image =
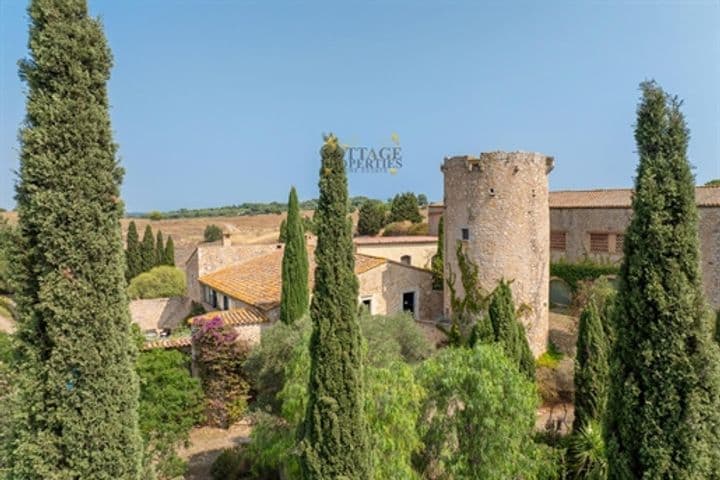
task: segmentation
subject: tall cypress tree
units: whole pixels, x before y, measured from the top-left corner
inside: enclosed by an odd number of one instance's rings
[[[601,420],[605,410],[609,378],[608,363],[608,344],[602,318],[594,299],[591,299],[580,315],[574,375],[575,393],[573,431],[578,432],[592,420]]]
[[[155,265],[155,257],[156,253],[155,248],[155,240],[151,226],[147,225],[144,232],[140,248],[141,268],[140,273],[146,272],[152,269]]]
[[[611,380],[606,426],[610,478],[695,479],[711,479],[720,476],[720,406],[719,350],[711,338],[702,290],[694,181],[686,155],[688,133],[678,100],[665,94],[653,81],[641,84],[643,96],[638,108],[635,137],[640,158],[632,203],[633,215],[625,236],[623,261],[614,322],[615,338],[611,355]]]
[[[124,276],[125,265],[120,222],[124,208],[119,196],[123,169],[119,166],[108,111],[107,81],[113,61],[99,21],[89,16],[85,0],[32,0],[29,7],[29,58],[20,63],[21,76],[28,86],[27,113],[21,136],[19,179],[16,194],[19,217],[19,243],[13,268],[18,314],[18,400],[14,426],[10,478],[29,480],[52,479],[139,479],[142,449],[138,425],[138,384],[134,369],[134,354]]]
[[[168,239],[165,246],[164,255],[164,265],[175,266],[175,259],[174,242],[172,236],[168,236]]]
[[[518,367],[524,373],[532,380],[535,375],[535,361],[529,346],[526,333],[522,324],[518,321],[510,287],[507,281],[502,280],[494,292],[488,310],[488,314],[496,341],[502,344],[507,355]]]
[[[286,225],[286,239],[282,265],[282,286],[280,310],[280,321],[289,324],[300,318],[307,311],[309,302],[308,275],[309,268],[304,230],[300,214],[296,189],[292,187],[289,195],[288,210]]]
[[[142,261],[141,258],[139,238],[135,222],[131,221],[128,228],[125,253],[126,263],[126,279],[129,281],[140,273]]]
[[[155,249],[154,259],[155,261],[154,266],[159,266],[164,264],[165,256],[165,250],[163,236],[161,231],[158,231],[156,236]]]
[[[352,224],[347,214],[348,206],[347,182],[343,158],[344,153],[335,136],[329,135],[321,150],[322,160],[319,185],[320,194],[314,218],[317,228],[315,283],[310,310],[313,328],[310,344],[311,363],[309,385],[309,398],[302,433],[302,463],[304,478],[326,480],[343,478],[357,480],[367,480],[371,477],[369,451],[363,404],[361,336],[357,316],[358,281],[354,273],[353,245],[351,236]]]

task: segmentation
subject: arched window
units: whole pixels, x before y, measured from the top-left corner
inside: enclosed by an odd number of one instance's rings
[[[411,265],[411,256],[409,255],[403,255],[400,260],[401,262],[402,263],[406,265]]]

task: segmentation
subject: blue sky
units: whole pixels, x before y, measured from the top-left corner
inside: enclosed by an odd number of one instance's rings
[[[129,211],[162,210],[286,199],[290,184],[296,185],[302,199],[316,196],[321,134],[332,130],[351,145],[389,145],[392,132],[399,136],[404,164],[397,174],[350,174],[350,194],[385,198],[402,191],[424,192],[433,200],[442,199],[442,179],[439,167],[444,156],[495,150],[532,150],[555,156],[556,166],[550,177],[551,189],[571,189],[631,186],[636,160],[632,128],[640,81],[653,77],[668,91],[681,96],[692,136],[689,152],[699,183],[720,176],[720,3],[716,0],[685,2],[554,1],[550,2],[439,2],[420,1],[360,2],[266,2],[189,0],[143,1],[90,1],[91,12],[101,17],[116,60],[109,87],[113,128],[126,175],[122,191]],[[0,207],[12,207],[18,154],[17,133],[24,111],[24,86],[18,79],[16,61],[26,55],[27,22],[24,1],[0,0]]]

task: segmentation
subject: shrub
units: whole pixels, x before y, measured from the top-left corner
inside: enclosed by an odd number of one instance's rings
[[[132,279],[128,288],[128,294],[131,299],[144,299],[183,296],[186,290],[186,282],[184,272],[179,268],[168,266],[160,266],[152,269],[148,272],[143,273]]]
[[[385,225],[386,221],[386,208],[384,204],[377,200],[367,200],[360,208],[357,229],[358,235],[377,235]]]
[[[140,427],[145,445],[145,464],[154,463],[160,478],[174,478],[184,473],[185,464],[175,453],[176,448],[188,440],[190,429],[203,421],[203,394],[199,380],[190,375],[189,359],[179,351],[171,350],[150,350],[139,354],[137,362],[137,371],[140,378],[140,402],[139,407]]]
[[[577,432],[573,433],[569,440],[568,457],[568,468],[573,478],[591,480],[604,480],[608,478],[608,462],[602,430],[602,424],[596,420],[592,420],[586,424]]]
[[[222,240],[223,236],[223,230],[218,226],[214,224],[210,224],[205,227],[204,233],[204,242],[212,242]]]
[[[611,263],[599,263],[589,259],[585,259],[577,263],[573,263],[563,260],[551,263],[550,268],[550,275],[563,279],[569,286],[574,293],[577,291],[582,280],[593,280],[606,275],[615,275],[619,274],[619,266]]]
[[[146,216],[152,221],[156,221],[161,220],[164,218],[162,213],[158,211],[152,211]]]
[[[383,231],[383,236],[406,236],[412,224],[406,221],[401,222],[393,222],[386,225]]]
[[[499,345],[479,345],[473,348],[448,348],[422,364],[417,372],[420,383],[428,393],[419,427],[424,445],[424,450],[419,462],[424,474],[432,478],[492,479],[533,478],[539,468],[533,437],[537,396],[534,385],[511,363]]]
[[[247,462],[244,458],[242,450],[238,448],[224,449],[214,462],[211,467],[210,473],[213,480],[239,480],[242,474],[248,470]]]
[[[194,324],[193,342],[196,350],[196,359],[200,372],[200,377],[207,400],[206,405],[206,415],[209,425],[226,428],[233,422],[237,420],[236,416],[243,407],[242,401],[246,400],[249,389],[249,385],[244,374],[242,367],[247,358],[250,348],[247,342],[237,340],[237,334],[232,327],[225,325],[220,316],[209,319],[196,320]]]
[[[560,361],[564,358],[564,354],[558,350],[556,344],[549,342],[547,351],[542,354],[536,361],[537,366],[551,369],[556,368]]]
[[[367,364],[375,366],[384,366],[396,361],[403,361],[409,363],[416,363],[429,357],[433,354],[434,347],[417,325],[412,316],[405,312],[387,316],[373,316],[365,312],[360,317],[361,331],[367,343]]]
[[[412,224],[408,230],[408,235],[417,236],[425,236],[429,234],[429,227],[428,223],[422,222],[418,223]]]

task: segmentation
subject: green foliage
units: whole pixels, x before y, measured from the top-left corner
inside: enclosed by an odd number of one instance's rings
[[[386,316],[373,316],[366,312],[360,315],[360,325],[363,336],[367,344],[367,353],[365,357],[366,364],[377,367],[400,361],[412,364],[417,363],[431,356],[435,347],[429,342],[426,336],[420,329],[410,314],[404,312]]]
[[[418,425],[425,448],[419,462],[424,475],[439,479],[490,479],[535,478],[539,465],[535,460],[537,448],[533,442],[533,434],[537,396],[534,385],[510,362],[500,346],[492,345],[479,345],[473,348],[447,348],[421,365],[418,371],[420,382],[427,392],[423,415]]]
[[[578,290],[581,281],[586,280],[593,280],[606,275],[617,275],[620,269],[618,265],[607,263],[598,263],[590,259],[585,259],[576,263],[572,263],[565,260],[561,260],[551,263],[550,268],[550,275],[556,277],[563,279],[574,293]]]
[[[183,296],[186,290],[186,281],[184,271],[178,268],[167,266],[160,266],[152,269],[148,272],[143,273],[132,279],[128,288],[128,296],[132,299],[144,299]]]
[[[175,266],[175,255],[174,242],[172,236],[169,236],[163,253],[163,264],[170,266]]]
[[[706,186],[720,186],[720,179],[713,179],[703,184]]]
[[[223,236],[223,232],[222,228],[214,224],[210,224],[205,227],[204,233],[204,242],[213,242],[217,241],[222,240]]]
[[[157,211],[152,211],[147,214],[147,218],[148,218],[152,221],[158,221],[163,219],[163,215],[161,212]]]
[[[123,173],[118,161],[109,118],[107,88],[112,59],[100,21],[89,16],[85,0],[32,0],[28,9],[30,58],[20,62],[20,74],[27,86],[26,117],[20,134],[21,150],[16,194],[18,215],[17,253],[13,253],[13,275],[18,312],[17,412],[13,415],[13,439],[10,478],[27,480],[56,479],[131,480],[139,479],[143,449],[138,424],[138,382],[134,371],[135,353],[131,339],[120,222],[124,208],[119,192]]]
[[[310,315],[314,326],[309,348],[311,357],[308,406],[302,433],[302,468],[305,479],[319,479],[345,477],[360,480],[371,478],[371,467],[368,452],[367,430],[363,413],[362,353],[360,329],[357,318],[358,281],[354,271],[353,243],[351,233],[352,225],[347,215],[348,197],[343,152],[336,137],[331,134],[326,139],[321,151],[322,158],[319,183],[320,197],[314,219],[317,226],[317,236],[315,280]]]
[[[418,204],[420,207],[424,207],[428,205],[428,200],[426,195],[424,194],[418,194],[417,196],[417,200]]]
[[[199,381],[190,375],[189,358],[176,350],[151,350],[140,354],[137,361],[137,371],[140,378],[140,403],[139,407],[140,427],[146,448],[145,463],[153,463],[160,478],[174,478],[184,473],[184,466],[174,451],[188,440],[191,428],[203,421],[203,393]]]
[[[287,241],[287,234],[288,236],[287,227],[287,220],[283,219],[280,224],[279,229],[278,242],[281,243],[286,243]]]
[[[391,203],[388,219],[389,222],[396,222],[409,221],[413,223],[417,223],[421,222],[423,218],[419,210],[417,197],[411,192],[404,193],[395,195]]]
[[[608,462],[602,430],[602,425],[597,419],[591,419],[571,435],[569,442],[568,455],[568,468],[572,477],[576,479],[591,480],[606,480],[608,477]]]
[[[360,206],[357,230],[359,235],[377,235],[386,223],[386,208],[383,202],[376,200],[368,200]]]
[[[10,273],[10,258],[13,242],[14,229],[10,226],[5,218],[0,217],[0,293],[12,293]]]
[[[431,264],[433,289],[442,291],[444,283],[444,217],[441,216],[438,227],[438,238],[436,254],[432,258]]]
[[[491,301],[488,310],[488,316],[494,332],[495,340],[502,345],[504,350],[513,363],[531,380],[535,378],[535,360],[529,346],[526,332],[522,324],[518,321],[510,287],[507,281],[501,280],[491,297]]]
[[[449,266],[446,281],[450,294],[450,300],[452,313],[451,320],[451,328],[446,332],[450,346],[473,346],[478,342],[490,342],[496,340],[492,325],[487,315],[487,308],[492,298],[478,283],[478,267],[464,252],[462,244],[459,240],[456,246],[456,256],[460,273],[460,282],[463,288],[464,294],[462,298],[458,295],[456,283],[457,276]]]
[[[148,224],[145,229],[140,247],[141,272],[148,272],[156,266],[156,257],[155,240],[151,226]]]
[[[547,351],[540,355],[536,361],[536,365],[539,367],[543,367],[553,369],[557,367],[560,361],[564,358],[564,354],[558,350],[557,346],[553,343],[549,342]]]
[[[161,231],[157,232],[155,247],[155,266],[164,265],[165,257],[165,252],[164,241],[163,236]]]
[[[129,225],[126,240],[125,258],[126,260],[126,279],[128,282],[133,278],[143,272],[143,267],[142,254],[137,230],[135,222],[131,221]]]
[[[718,311],[717,313],[716,311],[715,328],[715,339],[718,344],[720,344],[720,311]]]
[[[580,316],[574,377],[575,389],[575,414],[573,426],[574,431],[579,431],[592,420],[602,420],[605,409],[609,379],[608,350],[609,346],[601,315],[594,299],[591,300]]]
[[[232,448],[224,449],[218,457],[212,464],[210,472],[212,480],[240,480],[241,474],[245,472],[248,467],[241,448]]]
[[[296,189],[292,187],[289,196],[289,204],[287,220],[285,227],[286,236],[282,262],[282,278],[280,312],[280,320],[284,323],[292,323],[300,318],[307,312],[309,301],[309,266],[305,236],[299,210]]]
[[[16,407],[14,402],[15,398],[15,385],[12,361],[14,357],[14,348],[12,336],[4,332],[0,332],[0,405],[3,405],[3,415],[0,415],[0,478],[6,479],[11,466],[10,461],[10,453],[12,433],[12,423],[11,419]]]
[[[633,215],[625,235],[623,259],[613,325],[615,336],[610,363],[610,387],[605,428],[610,478],[697,479],[717,479],[720,472],[720,350],[712,340],[702,290],[698,233],[698,216],[693,175],[686,155],[688,132],[677,98],[670,97],[652,81],[641,84],[643,97],[638,107],[635,137],[640,158],[632,203]]]
[[[303,215],[302,220],[303,228],[305,232],[316,234],[316,229],[314,221],[312,217],[304,216]]]
[[[238,341],[236,332],[231,326],[227,326],[219,316],[211,319],[196,320],[194,324],[193,341],[197,364],[206,398],[206,418],[211,426],[226,428],[235,421],[244,413],[249,386],[243,371],[243,365],[247,358],[250,348],[246,341]]]

